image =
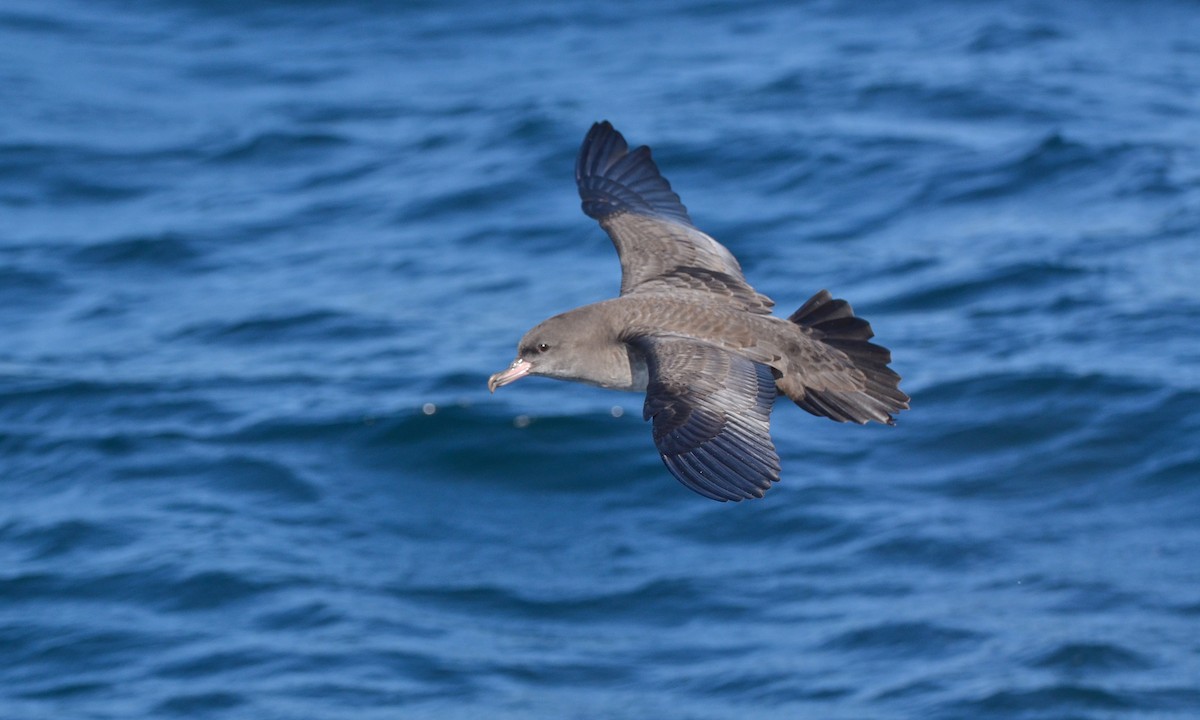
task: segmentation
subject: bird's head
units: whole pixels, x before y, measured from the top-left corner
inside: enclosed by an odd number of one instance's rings
[[[508,368],[491,376],[487,385],[491,391],[529,375],[537,375],[559,379],[577,381],[608,387],[621,385],[629,375],[629,364],[624,345],[617,342],[614,334],[608,332],[603,323],[595,323],[591,308],[585,307],[547,319],[527,332],[518,344],[517,356]]]
[[[490,391],[515,381],[527,375],[538,375],[568,379],[575,379],[572,374],[576,364],[573,359],[579,339],[572,330],[570,322],[565,320],[562,314],[542,322],[526,333],[518,344],[517,357],[507,369],[493,375],[489,378],[488,385]]]

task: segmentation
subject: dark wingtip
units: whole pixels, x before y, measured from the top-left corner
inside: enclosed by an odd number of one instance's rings
[[[589,136],[597,133],[606,132],[604,133],[612,132],[621,135],[615,129],[611,122],[606,119],[594,123],[589,131]]]
[[[652,216],[692,226],[691,220],[679,197],[672,189],[655,164],[648,147],[640,146],[631,151],[622,134],[608,121],[594,123],[582,143],[576,162],[575,175],[584,213],[598,220],[621,211]]]

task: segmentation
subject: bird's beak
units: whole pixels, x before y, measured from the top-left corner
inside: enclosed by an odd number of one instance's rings
[[[531,364],[519,356],[513,362],[509,368],[505,370],[492,375],[488,381],[488,387],[490,392],[494,392],[497,388],[508,384],[515,381],[528,374],[531,369]]]

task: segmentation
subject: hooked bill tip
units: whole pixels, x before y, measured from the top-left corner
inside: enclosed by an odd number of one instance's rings
[[[531,368],[529,364],[521,358],[517,358],[510,367],[503,371],[493,374],[488,381],[489,392],[494,393],[497,388],[510,383],[528,374]]]

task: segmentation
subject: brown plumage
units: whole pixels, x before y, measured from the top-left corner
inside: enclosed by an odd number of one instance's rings
[[[552,317],[527,332],[510,367],[488,379],[491,390],[527,375],[539,375],[646,393],[644,418],[653,421],[653,437],[666,466],[684,485],[707,497],[724,501],[760,497],[780,475],[779,460],[769,434],[769,416],[776,394],[783,394],[810,413],[840,421],[895,423],[891,414],[908,408],[909,397],[898,388],[900,377],[888,367],[890,351],[869,341],[873,334],[868,322],[855,316],[849,304],[821,290],[787,319],[771,316],[772,300],[751,288],[731,252],[697,228],[644,146],[630,152],[622,136],[607,122],[595,124],[585,139],[577,160],[576,178],[584,212],[598,220],[615,244],[622,267],[621,296]]]

